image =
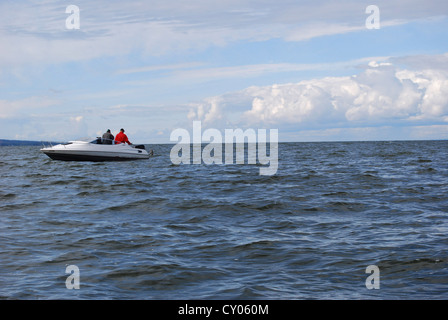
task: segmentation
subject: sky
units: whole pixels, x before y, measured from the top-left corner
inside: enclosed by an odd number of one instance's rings
[[[274,0],[196,0],[106,1],[56,0],[26,1],[0,0],[0,139],[65,141],[102,135],[108,128],[115,134],[123,127],[132,143],[170,143],[170,133],[177,128],[191,129],[193,121],[201,121],[203,129],[278,129],[279,141],[338,141],[446,139],[448,135],[448,6],[447,0],[328,1]]]

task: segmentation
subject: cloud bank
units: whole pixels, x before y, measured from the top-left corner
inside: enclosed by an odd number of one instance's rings
[[[421,126],[426,124],[437,125],[448,125],[448,53],[443,55],[396,58],[381,62],[372,61],[364,66],[364,70],[357,75],[306,80],[297,83],[281,84],[259,87],[254,86],[241,91],[209,98],[192,106],[189,115],[189,120],[201,120],[205,126],[215,127],[230,126],[261,127],[270,127],[301,130],[312,129],[326,130],[330,129],[393,125],[398,126]],[[407,68],[402,68],[397,65],[407,63]]]

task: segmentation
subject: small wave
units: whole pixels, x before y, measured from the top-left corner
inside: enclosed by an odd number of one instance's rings
[[[431,167],[426,168],[422,169],[421,169],[416,172],[419,174],[433,173],[437,172],[437,170]]]
[[[0,194],[0,199],[5,200],[11,199],[16,197],[18,195],[14,193],[8,193],[6,194]]]

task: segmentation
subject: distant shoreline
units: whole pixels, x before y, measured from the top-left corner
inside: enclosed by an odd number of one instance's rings
[[[40,141],[36,141],[22,140],[12,140],[0,139],[0,147],[3,146],[41,146],[44,144]]]
[[[61,142],[36,141],[26,140],[16,140],[0,139],[0,147],[5,146],[42,146],[46,144],[51,144],[55,145],[61,143]],[[360,141],[352,140],[354,141],[349,140],[345,141],[307,141],[287,142],[283,142],[279,141],[279,143],[331,143],[333,142],[338,143],[361,142],[389,142],[418,141],[445,141],[448,139],[435,139],[431,140],[377,140],[379,141],[372,140]],[[161,143],[159,144],[175,145],[175,142],[171,142],[169,143]],[[153,143],[148,145],[155,144]]]

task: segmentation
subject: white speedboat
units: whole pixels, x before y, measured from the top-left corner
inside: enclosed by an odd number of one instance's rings
[[[148,159],[150,155],[143,145],[128,145],[123,143],[115,144],[104,144],[101,138],[98,138],[92,141],[71,141],[53,146],[41,148],[41,151],[54,160],[75,161],[121,161],[143,159]]]

